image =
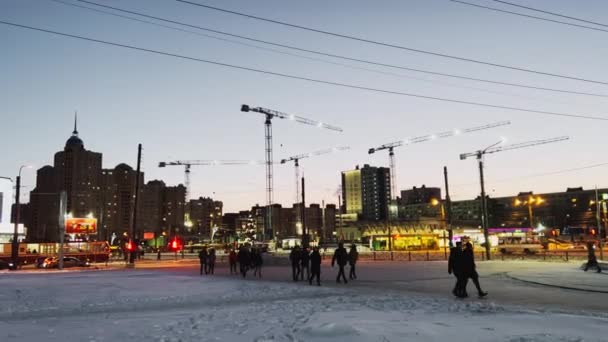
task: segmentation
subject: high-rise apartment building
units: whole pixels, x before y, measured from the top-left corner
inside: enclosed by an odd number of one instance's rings
[[[192,224],[190,232],[199,234],[203,236],[203,238],[210,238],[213,226],[221,227],[223,222],[222,217],[223,203],[220,201],[216,201],[210,198],[200,197],[201,198],[189,200],[188,206],[189,218]]]
[[[135,198],[135,193],[137,178],[137,171],[127,164],[121,163],[113,169],[103,169],[101,173],[102,185],[102,210],[98,224],[99,234],[101,240],[108,240],[113,233],[119,236],[130,231],[133,225]],[[138,222],[135,228],[135,237],[139,238],[143,238],[143,231],[141,221],[141,200],[139,203]],[[143,193],[144,174],[140,171],[140,199]]]
[[[342,172],[342,197],[346,213],[359,215],[363,213],[363,205],[361,175],[361,171],[357,165],[355,170],[346,171]]]
[[[346,171],[342,172],[342,187],[346,214],[358,214],[363,220],[376,221],[387,219],[389,205],[391,201],[390,169],[382,167],[373,167],[366,164],[362,169],[358,167],[354,170]]]

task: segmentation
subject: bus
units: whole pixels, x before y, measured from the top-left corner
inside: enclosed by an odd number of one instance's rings
[[[63,255],[66,257],[74,257],[84,261],[95,262],[105,262],[109,260],[111,252],[109,244],[104,241],[100,242],[67,242],[63,244]],[[19,243],[18,252],[18,265],[38,264],[39,261],[49,257],[58,257],[61,246],[59,243]],[[8,261],[12,261],[12,243],[0,243],[0,260]]]

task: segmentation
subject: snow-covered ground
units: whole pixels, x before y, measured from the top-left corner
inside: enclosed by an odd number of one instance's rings
[[[447,297],[381,290],[370,287],[311,286],[283,281],[264,281],[225,276],[201,277],[189,270],[147,269],[54,274],[0,274],[0,341],[271,341],[467,341],[505,341],[509,342],[546,341],[608,341],[608,315],[544,308],[495,304],[491,298],[458,300]],[[607,300],[606,294],[595,294],[598,300]]]

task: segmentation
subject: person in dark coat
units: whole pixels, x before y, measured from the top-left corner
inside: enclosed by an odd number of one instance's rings
[[[601,273],[603,271],[602,270],[597,260],[595,253],[595,244],[592,242],[588,242],[587,245],[588,256],[588,260],[585,266],[584,271],[586,272],[589,268],[594,267],[598,268],[597,269],[597,273]]]
[[[336,262],[339,267],[339,271],[336,280],[336,282],[340,283],[340,277],[344,278],[343,279],[345,284],[348,282],[345,275],[344,268],[348,261],[348,253],[344,247],[344,243],[340,242],[337,249],[335,250],[334,255],[332,259],[332,268]]]
[[[464,249],[462,258],[463,274],[464,277],[472,279],[474,284],[477,289],[479,297],[485,297],[488,293],[483,291],[480,286],[478,273],[476,271],[476,266],[474,260],[474,256],[472,244],[469,242],[467,242]]]
[[[308,248],[303,248],[300,255],[301,268],[300,277],[301,280],[304,280],[304,271],[306,271],[306,279],[310,279],[310,265],[309,267],[310,261],[310,256]]]
[[[248,270],[251,263],[250,253],[248,249],[244,246],[241,246],[238,253],[237,257],[239,264],[242,277],[245,278]]]
[[[452,292],[454,296],[461,298],[469,297],[466,291],[466,286],[468,282],[468,278],[463,275],[463,259],[462,242],[456,242],[456,247],[452,247],[450,250],[450,254],[448,262],[448,273],[453,274],[456,278],[456,283],[454,288]]]
[[[301,262],[300,260],[301,256],[301,252],[299,246],[295,246],[293,250],[291,252],[289,258],[291,262],[292,266],[292,271],[293,281],[297,281],[300,276],[301,270],[300,265],[301,267]]]
[[[216,252],[214,248],[210,248],[208,253],[208,274],[214,274],[214,271],[216,259]]]
[[[252,250],[252,264],[254,271],[253,275],[255,276],[257,275],[260,279],[262,276],[262,267],[263,263],[262,254],[260,250],[261,249],[256,248]]]
[[[349,253],[348,257],[349,267],[350,265],[349,279],[353,280],[357,278],[356,273],[356,269],[355,269],[358,258],[359,255],[355,244],[352,244]]]
[[[238,274],[236,265],[237,263],[237,254],[235,250],[233,249],[231,249],[229,255],[230,274]]]
[[[203,275],[203,272],[207,273],[207,263],[208,259],[207,250],[206,248],[202,248],[198,255],[200,263],[200,275]]]
[[[318,247],[314,247],[313,251],[310,256],[310,267],[311,273],[309,279],[309,284],[312,285],[313,280],[316,276],[316,281],[318,286],[320,286],[320,274],[322,258],[319,252],[319,248]]]

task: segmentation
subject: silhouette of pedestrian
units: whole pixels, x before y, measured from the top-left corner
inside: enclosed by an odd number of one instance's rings
[[[310,256],[310,265],[311,273],[309,279],[309,284],[312,285],[312,281],[316,276],[316,281],[318,286],[320,286],[320,274],[322,258],[319,252],[319,248],[318,247],[314,247],[312,252]]]
[[[161,251],[159,248],[157,251],[157,261],[160,261],[161,259]]]
[[[213,274],[214,274],[214,271],[216,259],[216,252],[214,248],[210,248],[209,250],[208,261],[208,273]]]
[[[202,248],[198,255],[200,263],[200,275],[203,275],[203,272],[207,273],[207,263],[208,259],[207,252],[206,248]]]
[[[292,271],[293,281],[297,281],[300,276],[301,270],[300,265],[301,267],[301,262],[300,260],[301,256],[300,247],[296,245],[292,251],[291,252],[289,258],[291,262],[292,266]]]
[[[246,246],[241,246],[238,253],[237,257],[239,264],[242,277],[245,278],[248,270],[251,263],[250,253]]]
[[[231,249],[229,255],[230,274],[238,274],[237,269],[237,265],[236,267],[237,261],[237,255],[234,249]]]
[[[257,275],[259,279],[260,278],[262,277],[262,268],[263,262],[262,255],[261,251],[257,248],[256,248],[252,250],[252,263],[254,271],[253,275],[255,276]]]
[[[334,255],[332,259],[332,268],[336,262],[339,267],[339,271],[336,280],[337,283],[341,283],[340,278],[341,276],[343,279],[345,284],[348,282],[345,275],[344,268],[348,261],[348,254],[344,246],[343,242],[340,242],[337,249],[335,250]]]
[[[448,273],[453,274],[456,278],[456,283],[454,288],[452,291],[453,295],[462,298],[468,297],[466,290],[466,286],[468,282],[468,278],[463,274],[463,259],[462,242],[456,242],[456,247],[452,247],[450,250],[450,254],[448,262]]]
[[[595,253],[595,244],[592,242],[588,242],[587,245],[588,256],[588,260],[585,266],[584,271],[586,272],[589,268],[594,267],[598,268],[597,269],[597,273],[601,273],[603,271],[602,270],[597,260]]]
[[[478,292],[479,297],[485,297],[488,293],[483,291],[480,286],[479,281],[479,276],[476,270],[476,266],[474,260],[474,256],[472,244],[469,242],[467,242],[464,249],[462,258],[463,264],[463,272],[467,279],[471,278]]]
[[[304,281],[304,271],[306,271],[306,279],[310,279],[310,265],[309,267],[310,259],[310,253],[308,249],[307,248],[303,248],[300,255],[301,267],[301,271],[300,275],[301,275],[300,279]]]
[[[355,244],[352,244],[349,253],[349,263],[350,267],[349,278],[350,279],[352,280],[357,279],[355,266],[358,260],[358,255],[359,255]]]

